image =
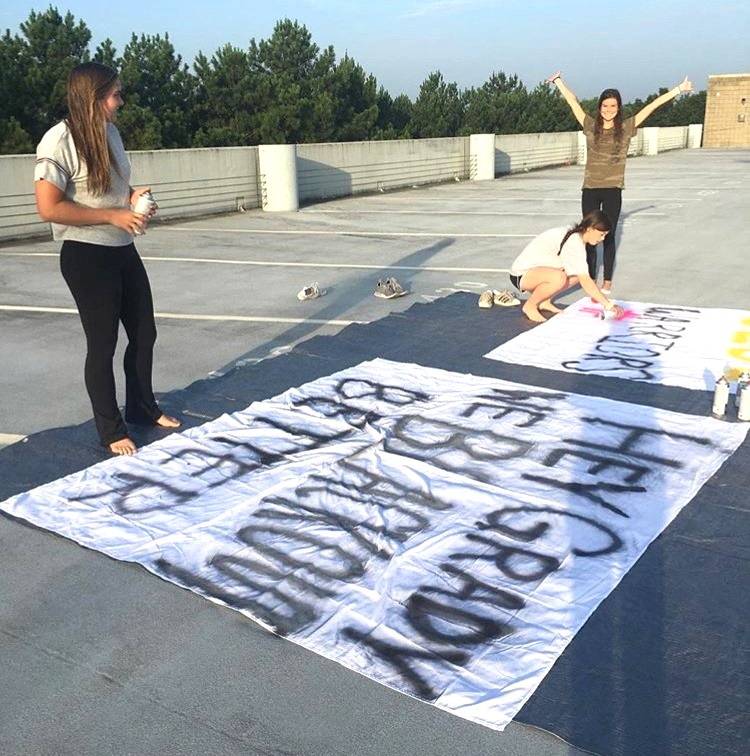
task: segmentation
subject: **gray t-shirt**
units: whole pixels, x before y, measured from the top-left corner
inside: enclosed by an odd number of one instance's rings
[[[74,141],[64,120],[47,131],[37,146],[34,179],[49,181],[63,192],[67,200],[92,208],[130,208],[130,164],[119,133],[115,126],[109,122],[107,134],[112,157],[116,164],[112,166],[110,191],[102,195],[90,194],[87,184],[87,167],[76,151]],[[126,246],[134,240],[131,234],[110,224],[71,226],[52,223],[53,238],[57,240],[72,240],[107,246]]]
[[[570,227],[556,227],[542,233],[530,241],[511,266],[510,275],[521,276],[530,269],[540,267],[549,267],[564,270],[568,276],[588,275],[588,266],[586,260],[586,249],[580,233],[572,233],[565,243],[559,255],[560,244]]]

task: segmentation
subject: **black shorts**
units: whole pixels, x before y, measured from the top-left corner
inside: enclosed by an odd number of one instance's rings
[[[517,275],[509,274],[509,279],[512,285],[520,292],[522,291],[520,284],[523,273],[521,276]]]

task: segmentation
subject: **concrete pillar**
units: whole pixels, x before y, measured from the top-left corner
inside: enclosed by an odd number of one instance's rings
[[[471,161],[470,176],[471,180],[491,180],[495,178],[495,134],[472,134],[470,137],[470,157]]]
[[[585,165],[587,161],[587,143],[586,138],[583,131],[577,132],[578,145],[578,165]]]
[[[658,155],[658,139],[659,127],[644,127],[641,129],[643,141],[643,155]]]
[[[299,207],[299,196],[297,182],[296,155],[296,145],[262,145],[258,146],[259,170],[261,185],[263,210],[275,212],[290,212],[297,211]]]
[[[687,148],[701,148],[703,124],[690,124],[688,127]]]

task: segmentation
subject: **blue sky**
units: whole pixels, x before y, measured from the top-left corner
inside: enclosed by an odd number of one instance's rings
[[[462,89],[482,85],[494,71],[517,75],[529,89],[559,68],[578,97],[594,97],[605,87],[618,86],[626,102],[643,98],[662,87],[672,87],[688,73],[697,89],[706,89],[708,74],[750,73],[750,4],[749,0],[665,1],[500,0],[296,0],[210,2],[206,0],[113,3],[89,0],[64,3],[40,3],[3,0],[0,16],[0,30],[17,34],[32,10],[43,12],[52,4],[64,15],[68,10],[92,31],[91,50],[109,36],[120,54],[132,34],[169,35],[176,51],[189,65],[200,50],[209,57],[226,42],[245,49],[251,39],[269,39],[276,22],[287,17],[304,25],[320,49],[331,45],[340,59],[346,52],[394,96],[403,93],[414,99],[422,82],[435,70]]]

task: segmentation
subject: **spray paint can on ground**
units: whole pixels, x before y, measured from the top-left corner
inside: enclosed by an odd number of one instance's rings
[[[722,375],[716,380],[713,400],[712,413],[714,417],[721,419],[725,416],[729,395],[729,381]]]
[[[738,386],[738,411],[737,416],[739,421],[750,421],[750,381],[746,381]]]
[[[737,381],[737,388],[735,396],[735,406],[739,408],[740,404],[740,399],[743,388],[750,384],[750,374],[747,370],[743,370],[740,374]]]
[[[140,195],[134,207],[134,211],[147,216],[148,217],[152,207],[156,205],[155,199],[150,191],[147,191]],[[137,235],[141,235],[146,232],[142,230],[137,232]]]

